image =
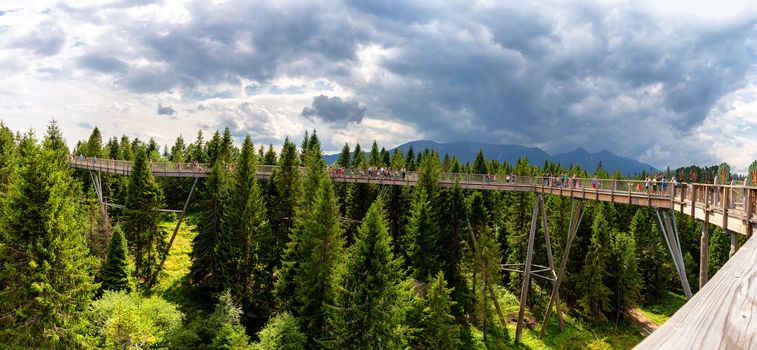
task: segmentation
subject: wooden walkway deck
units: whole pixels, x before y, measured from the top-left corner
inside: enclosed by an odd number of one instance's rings
[[[635,349],[757,349],[757,322],[752,322],[752,318],[757,314],[757,239],[753,235],[709,282],[673,315],[670,319],[638,345]]]
[[[647,189],[645,183],[637,180],[613,180],[605,179],[598,182],[596,188],[592,185],[592,179],[576,179],[576,183],[565,187],[558,179],[519,176],[514,180],[506,181],[500,176],[481,174],[464,174],[442,173],[439,182],[441,187],[452,187],[456,181],[462,188],[469,189],[504,191],[531,192],[564,196],[573,198],[659,208],[672,209],[740,234],[750,236],[757,232],[757,187],[733,186],[717,186],[709,184],[682,183],[675,187],[669,183],[665,189],[653,192],[651,188]],[[413,186],[417,183],[418,172],[393,173],[389,176],[372,176],[360,174],[348,175],[334,171],[329,171],[333,182],[362,183],[384,185]],[[200,178],[208,176],[209,168],[204,164],[172,163],[162,162],[149,164],[153,175],[160,177],[173,177]],[[70,159],[71,166],[75,168],[124,175],[129,175],[131,171],[132,161],[82,159],[74,157]],[[256,170],[257,178],[268,179],[277,167],[273,166],[259,165]]]

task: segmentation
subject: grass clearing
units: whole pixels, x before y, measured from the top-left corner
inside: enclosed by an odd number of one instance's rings
[[[516,325],[513,320],[517,318],[518,306],[518,297],[501,287],[496,290],[503,310],[508,320],[508,333],[511,340],[503,345],[507,349],[576,349],[608,347],[614,349],[631,349],[643,339],[639,327],[622,324],[618,325],[610,324],[597,326],[586,323],[573,312],[564,315],[565,327],[564,332],[559,332],[557,319],[553,312],[544,338],[539,338],[539,330],[541,319],[537,318],[535,320],[538,325],[533,329],[525,327],[522,335],[521,344],[514,344]],[[473,329],[474,349],[485,349],[482,331],[477,329]],[[532,316],[526,309],[526,319]]]
[[[649,318],[660,325],[667,321],[686,301],[684,296],[672,292],[668,292],[661,302],[655,305],[639,307],[639,309]]]

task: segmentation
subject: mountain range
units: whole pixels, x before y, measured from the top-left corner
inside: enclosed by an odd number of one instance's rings
[[[567,167],[572,164],[577,164],[586,170],[593,171],[601,160],[604,168],[611,173],[617,168],[625,176],[638,174],[644,171],[655,171],[654,167],[650,165],[631,158],[618,156],[607,150],[591,153],[580,147],[571,152],[551,155],[536,147],[528,147],[517,145],[500,145],[472,142],[455,142],[441,143],[425,140],[418,140],[409,142],[390,150],[391,154],[396,149],[400,149],[405,155],[411,146],[416,154],[426,149],[436,149],[440,155],[448,154],[452,156],[456,156],[461,163],[472,162],[481,149],[486,159],[494,159],[500,162],[507,162],[514,165],[520,157],[526,156],[531,164],[542,165],[546,161],[555,162]],[[324,160],[331,165],[338,159],[339,154],[324,155]]]

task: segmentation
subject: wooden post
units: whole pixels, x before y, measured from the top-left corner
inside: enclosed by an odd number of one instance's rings
[[[546,310],[545,315],[540,332],[540,337],[543,337],[548,323],[552,304],[557,300],[559,296],[558,293],[560,285],[564,276],[572,243],[575,237],[583,215],[581,208],[581,202],[579,201],[577,206],[574,201],[573,203],[571,211],[571,218],[567,235],[567,240],[563,255],[561,258],[561,266],[556,278],[552,293]]]
[[[161,271],[171,247],[174,241],[184,217],[189,204],[191,199],[199,177],[195,177],[195,181],[194,181],[184,205],[182,212],[180,214],[178,221],[171,238],[162,257],[161,261],[158,268],[153,275],[148,284],[148,287],[151,287],[156,281],[158,277],[159,272]]]
[[[695,213],[697,197],[696,185],[692,184],[691,187],[691,203],[690,214],[688,214],[692,217],[695,217]],[[706,212],[706,207],[705,209],[705,214]]]
[[[527,250],[526,260],[524,268],[523,282],[521,292],[517,326],[516,327],[516,334],[515,341],[516,343],[520,342],[522,332],[523,320],[527,298],[530,280],[531,267],[531,263],[533,252],[533,247],[538,215],[538,198],[535,198],[533,208],[532,219],[529,236]],[[539,196],[537,193],[535,196]]]
[[[708,231],[709,219],[709,214],[705,210],[705,219],[702,223],[702,231],[700,241],[700,260],[699,283],[699,290],[701,290],[708,281],[708,253],[709,235]]]
[[[539,195],[539,203],[541,214],[546,248],[548,263],[549,268],[551,273],[554,280],[552,281],[553,289],[554,290],[556,282],[556,276],[552,251],[550,235],[549,235],[547,219],[544,200],[543,196]],[[559,295],[559,291],[557,291],[556,298],[556,312],[560,329],[562,332],[564,329],[564,321],[562,316],[561,303]]]

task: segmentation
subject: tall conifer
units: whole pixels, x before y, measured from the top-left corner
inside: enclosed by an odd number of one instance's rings
[[[163,206],[163,194],[161,188],[156,182],[148,166],[147,151],[144,147],[139,147],[137,151],[136,156],[129,179],[128,194],[126,199],[124,215],[124,230],[127,240],[134,254],[135,260],[135,276],[145,280],[151,277],[152,272],[157,267],[159,254],[164,246],[164,238],[166,234],[159,228],[160,214],[157,210]]]
[[[18,164],[6,198],[7,203],[0,218],[0,311],[0,338],[8,348],[60,349],[80,347],[81,337],[76,334],[81,330],[83,312],[88,304],[96,287],[93,281],[95,259],[89,256],[84,237],[84,221],[78,209],[80,188],[72,177],[70,169],[57,161],[61,151],[50,148],[40,149],[31,131],[20,142]]]
[[[129,269],[127,257],[127,243],[123,231],[117,226],[114,230],[108,246],[108,251],[102,268],[101,277],[101,290],[122,291],[120,290],[130,291],[129,278]]]
[[[350,248],[342,273],[338,279],[339,287],[333,304],[329,309],[329,322],[334,340],[328,344],[330,348],[343,349],[396,349],[404,347],[407,339],[404,323],[406,310],[405,291],[402,282],[401,261],[395,258],[392,252],[391,243],[381,201],[377,200],[370,208],[360,228],[354,245]]]

